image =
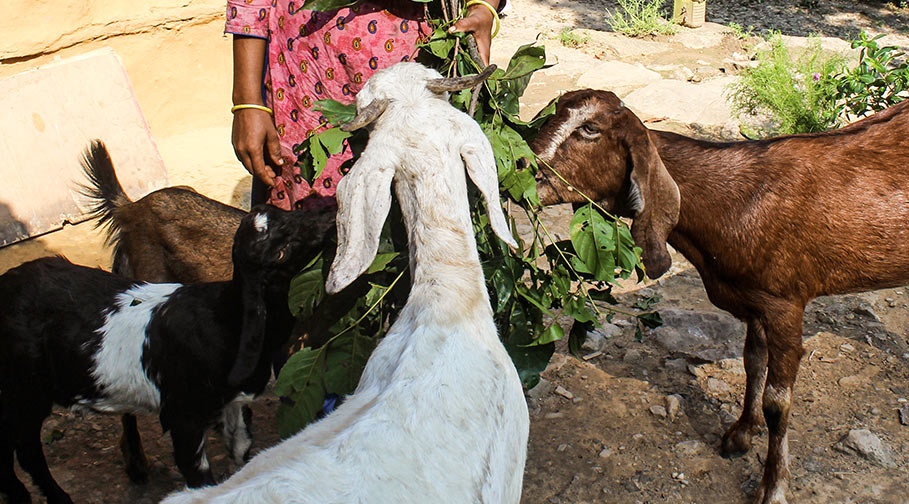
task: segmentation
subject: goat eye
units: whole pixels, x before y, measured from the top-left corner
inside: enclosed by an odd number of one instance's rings
[[[578,130],[581,136],[587,139],[594,139],[598,137],[601,133],[599,129],[589,124],[582,124]]]

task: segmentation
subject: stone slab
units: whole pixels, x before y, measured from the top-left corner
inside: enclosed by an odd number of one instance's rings
[[[74,223],[85,219],[86,202],[79,193],[79,185],[86,182],[80,163],[81,155],[92,139],[102,139],[107,146],[122,185],[130,197],[138,198],[167,184],[166,171],[121,60],[113,50],[103,49],[34,69],[0,80],[0,159],[5,160],[0,166],[0,246],[60,228],[66,222]]]

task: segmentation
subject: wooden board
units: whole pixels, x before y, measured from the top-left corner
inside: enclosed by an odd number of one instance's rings
[[[129,196],[134,200],[167,184],[166,171],[123,65],[113,50],[103,49],[27,71],[0,81],[0,219],[0,247],[59,228],[66,222],[75,223],[85,219],[86,202],[79,192],[78,185],[86,182],[80,163],[82,154],[92,139],[101,139],[107,146],[120,181]]]

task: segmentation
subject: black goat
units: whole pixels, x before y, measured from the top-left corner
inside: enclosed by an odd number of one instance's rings
[[[334,227],[334,209],[320,212],[288,212],[264,205],[254,208],[240,223],[233,242],[233,280],[195,284],[147,284],[92,268],[77,266],[60,257],[37,259],[0,275],[0,398],[0,490],[11,504],[30,502],[29,493],[13,472],[13,453],[51,504],[72,502],[49,473],[41,446],[40,429],[53,404],[108,413],[158,412],[163,429],[171,432],[176,463],[191,488],[215,482],[204,451],[205,431],[223,418],[233,459],[246,458],[249,444],[240,411],[243,404],[264,389],[270,376],[272,354],[287,341],[294,321],[286,302],[290,280],[322,247],[322,241]]]

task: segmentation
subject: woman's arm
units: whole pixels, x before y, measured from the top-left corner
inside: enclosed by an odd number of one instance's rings
[[[258,109],[247,108],[235,110],[232,128],[232,143],[237,157],[248,171],[270,187],[274,186],[275,170],[271,167],[284,165],[277,133],[271,114]],[[237,35],[233,36],[233,88],[232,97],[234,105],[246,104],[263,105],[262,85],[267,41],[263,38]]]

